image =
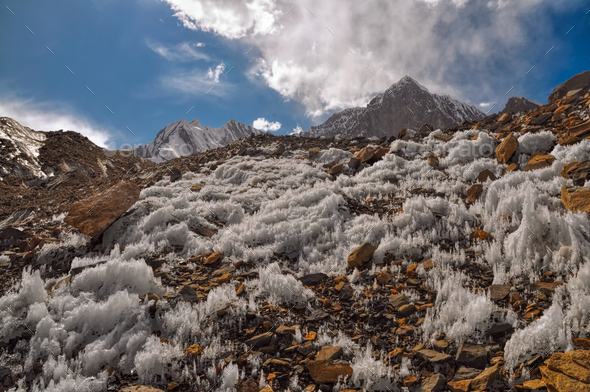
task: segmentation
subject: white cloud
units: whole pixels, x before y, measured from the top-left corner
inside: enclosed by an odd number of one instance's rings
[[[85,136],[98,146],[103,147],[107,147],[107,141],[111,138],[111,134],[105,129],[94,124],[64,107],[60,107],[53,104],[33,102],[32,100],[21,100],[8,97],[0,97],[0,116],[10,117],[25,126],[37,131],[44,131],[71,130],[79,133]]]
[[[434,92],[448,94],[468,102],[500,100],[504,92],[524,78],[517,70],[523,70],[522,75],[531,67],[530,59],[538,56],[553,39],[555,14],[574,8],[574,4],[565,0],[415,0],[378,0],[370,3],[351,0],[328,0],[308,4],[311,13],[305,6],[281,0],[165,0],[175,12],[175,16],[188,28],[210,32],[231,40],[240,39],[246,49],[255,45],[258,57],[249,73],[253,78],[259,78],[285,98],[302,102],[308,116],[318,116],[330,111],[368,103],[369,98],[385,89],[408,73]]]
[[[496,102],[483,102],[478,104],[479,107],[485,109],[489,107],[495,103]]]
[[[305,131],[298,125],[293,129],[293,132],[289,134],[292,135],[298,135]]]
[[[160,43],[152,41],[147,41],[146,43],[149,48],[163,58],[169,61],[183,61],[204,60],[208,60],[209,56],[194,49],[194,47],[201,47],[205,45],[201,43],[191,44],[186,42],[171,46],[165,46]]]
[[[219,76],[223,73],[225,69],[225,63],[221,63],[215,67],[215,69],[208,68],[207,77],[213,81],[215,83],[219,83]]]
[[[263,131],[267,132],[269,131],[274,132],[278,131],[281,127],[281,123],[279,122],[270,122],[263,118],[258,118],[258,119],[254,121],[252,126],[257,129]]]

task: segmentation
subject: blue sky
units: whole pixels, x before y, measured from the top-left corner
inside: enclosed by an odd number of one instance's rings
[[[52,1],[4,0],[0,15],[2,59],[0,63],[0,116],[8,115],[35,129],[51,130],[62,127],[82,132],[99,144],[139,144],[151,141],[159,130],[175,120],[198,118],[202,124],[217,127],[232,119],[251,125],[259,118],[282,124],[276,134],[284,134],[322,122],[336,110],[362,104],[407,73],[434,92],[445,93],[486,110],[501,110],[508,96],[517,95],[544,102],[553,87],[577,73],[590,69],[590,2],[526,0],[515,1],[421,0],[398,2],[375,2],[370,6],[351,3],[349,8],[334,0],[324,1],[321,6],[311,2],[290,3],[279,0],[206,0]],[[417,19],[430,27],[417,26]]]

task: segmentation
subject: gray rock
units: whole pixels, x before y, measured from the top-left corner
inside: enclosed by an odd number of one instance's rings
[[[485,347],[486,346],[462,342],[459,346],[455,359],[458,363],[472,367],[480,369],[485,369],[487,362],[487,351]]]

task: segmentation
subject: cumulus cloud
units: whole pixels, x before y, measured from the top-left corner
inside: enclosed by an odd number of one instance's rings
[[[284,0],[165,0],[175,12],[175,16],[188,28],[210,32],[231,40],[241,39],[245,47],[255,46],[258,57],[249,73],[252,77],[259,78],[285,98],[302,102],[309,116],[320,116],[330,111],[365,104],[375,94],[381,92],[407,74],[418,80],[433,92],[449,94],[467,102],[485,102],[500,98],[509,87],[519,82],[535,57],[546,50],[546,42],[556,42],[553,32],[554,14],[571,10],[576,5],[565,0],[381,0],[366,2],[351,0],[329,0],[308,4],[309,10],[303,5],[294,5]]]
[[[293,130],[293,132],[289,134],[292,135],[300,135],[304,130],[300,127],[302,126],[297,125]]]
[[[494,104],[496,102],[482,102],[481,104],[480,102],[478,106],[483,109],[486,109]]]
[[[258,118],[258,119],[254,121],[252,126],[257,129],[262,131],[269,132],[267,131],[274,132],[278,131],[281,127],[281,123],[279,122],[270,122],[268,121],[264,118]]]
[[[183,61],[204,60],[208,60],[209,56],[194,49],[196,47],[201,47],[205,45],[201,43],[190,44],[186,42],[171,46],[166,46],[160,43],[152,41],[147,41],[146,43],[149,48],[163,58],[169,61]]]
[[[219,76],[223,73],[225,69],[225,63],[221,63],[214,68],[215,69],[209,68],[207,73],[207,77],[215,83],[219,83]]]
[[[44,131],[71,130],[79,133],[85,136],[94,143],[101,147],[107,147],[107,141],[111,138],[111,134],[105,129],[92,123],[88,120],[75,114],[70,110],[64,107],[59,107],[52,104],[34,102],[30,100],[22,100],[4,97],[0,97],[0,116],[3,116],[12,118],[21,124],[37,131]]]

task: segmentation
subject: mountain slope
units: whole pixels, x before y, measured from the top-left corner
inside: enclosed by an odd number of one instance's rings
[[[219,128],[212,128],[208,126],[202,126],[199,121],[195,119],[189,123],[184,119],[168,125],[159,132],[153,142],[140,146],[135,148],[135,153],[150,159],[155,162],[161,162],[182,156],[188,156],[195,152],[199,152],[223,146],[242,138],[247,137],[253,134],[258,135],[262,132],[252,127],[236,121],[232,119]]]
[[[396,135],[402,127],[417,129],[424,123],[432,125],[434,129],[451,127],[465,120],[470,121],[481,119],[486,115],[476,108],[453,99],[447,95],[432,94],[423,86],[410,77],[405,76],[381,94],[372,99],[366,107],[349,108],[333,115],[323,124],[312,127],[303,134],[307,136],[334,136],[339,135],[343,137],[368,136],[387,136]]]
[[[6,117],[0,117],[0,176],[9,174],[26,177],[33,176],[46,177],[46,174],[41,170],[41,166],[39,162],[39,151],[46,139],[46,134],[43,132],[38,132],[22,125],[10,118]]]
[[[500,113],[510,113],[527,112],[541,106],[541,103],[534,101],[528,99],[524,97],[511,97],[507,102],[505,108]]]

